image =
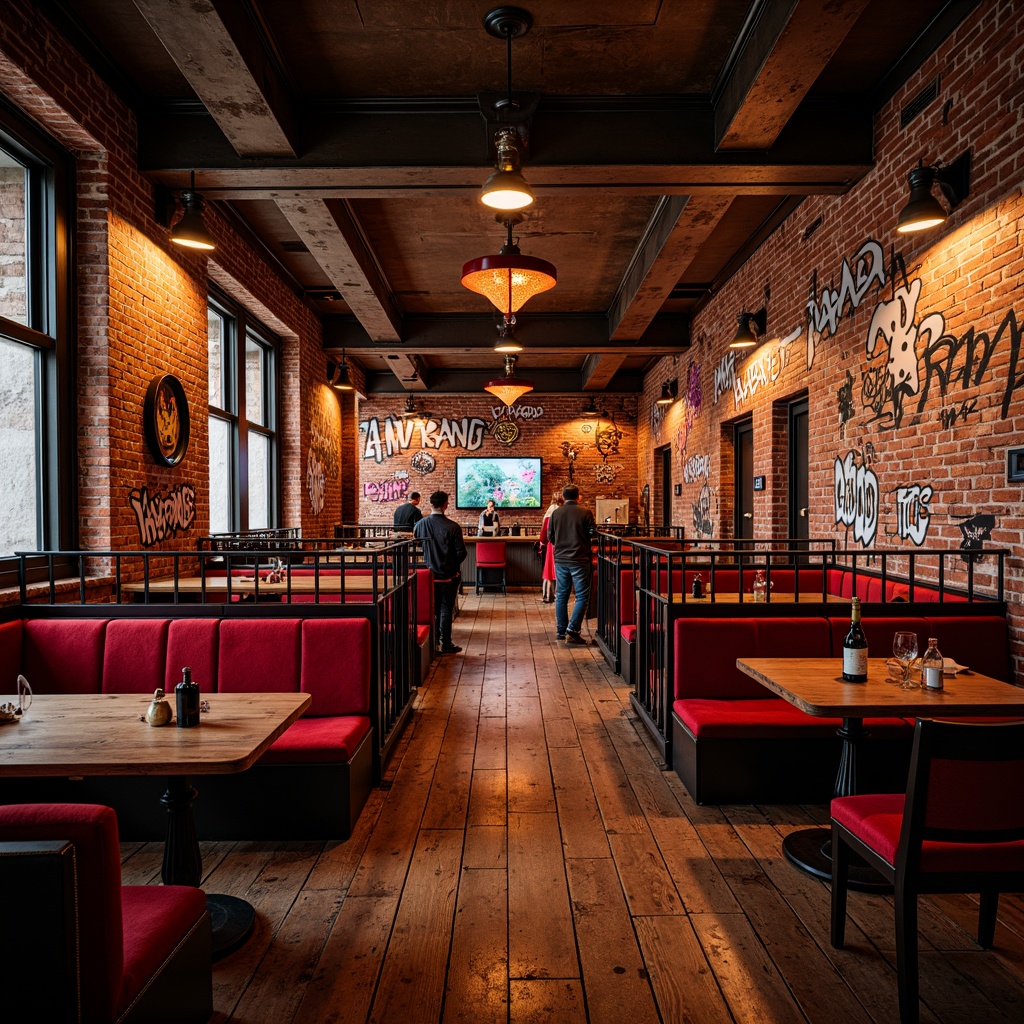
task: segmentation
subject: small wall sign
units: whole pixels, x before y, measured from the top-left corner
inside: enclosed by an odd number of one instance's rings
[[[167,466],[174,466],[181,462],[187,449],[190,436],[190,425],[188,405],[183,386],[177,377],[166,373],[154,377],[149,384],[144,401],[143,416],[144,437],[151,452],[158,463]]]
[[[1007,456],[1007,480],[1010,482],[1024,482],[1024,448],[1008,449]]]
[[[753,481],[753,491],[764,491],[766,484],[766,478],[763,474],[758,476],[754,476]]]

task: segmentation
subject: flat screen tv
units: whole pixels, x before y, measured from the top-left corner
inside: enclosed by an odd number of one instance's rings
[[[542,509],[542,460],[538,457],[456,457],[456,509],[482,509],[492,499],[498,509]]]

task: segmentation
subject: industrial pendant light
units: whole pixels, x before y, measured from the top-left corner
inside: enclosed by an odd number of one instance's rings
[[[485,181],[480,194],[481,202],[492,208],[506,211],[523,209],[534,201],[534,194],[520,171],[523,155],[523,140],[516,128],[504,125],[495,133],[496,167]],[[506,40],[507,52],[507,98],[494,105],[500,114],[508,116],[518,111],[518,105],[513,97],[512,82],[512,39],[526,34],[532,25],[532,16],[525,10],[515,7],[498,7],[485,16],[484,25],[489,34]]]
[[[534,389],[533,383],[525,379],[516,377],[514,373],[514,366],[517,356],[510,353],[505,355],[505,376],[488,382],[484,386],[484,390],[494,395],[506,406],[510,407],[518,398]]]
[[[464,286],[486,297],[507,318],[514,314],[533,296],[554,287],[557,280],[557,271],[553,264],[537,257],[523,256],[512,235],[512,227],[523,219],[521,214],[501,214],[495,218],[506,225],[507,241],[496,255],[483,256],[466,262],[463,267],[461,281]]]
[[[951,209],[955,209],[970,192],[970,153],[969,149],[949,166],[924,166],[922,162],[909,172],[908,180],[910,195],[907,203],[898,215],[897,232],[910,233],[924,230],[944,223],[949,215],[932,191],[936,184]]]
[[[766,320],[767,312],[765,307],[754,313],[742,312],[737,315],[738,328],[729,346],[730,349],[747,349],[756,347],[760,343],[758,339],[764,335],[766,330]],[[757,334],[751,329],[751,325],[757,328]]]
[[[215,244],[204,223],[203,214],[205,203],[203,196],[195,188],[195,174],[193,170],[190,174],[190,189],[182,192],[180,197],[184,210],[183,215],[171,230],[170,237],[171,241],[184,247],[208,251],[215,249]]]
[[[340,391],[346,392],[354,390],[354,385],[351,379],[348,365],[343,350],[341,362],[337,365],[332,361],[327,362],[327,377],[329,385]]]

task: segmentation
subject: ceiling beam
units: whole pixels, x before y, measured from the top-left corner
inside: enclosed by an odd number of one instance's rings
[[[327,204],[314,196],[300,199],[278,198],[278,207],[359,321],[369,338],[374,341],[398,341],[401,337],[401,309],[346,202],[334,201]]]
[[[600,354],[593,353],[586,358],[581,373],[581,390],[588,391],[598,391],[605,390],[627,357],[626,353]]]
[[[739,149],[766,150],[773,146],[848,33],[867,7],[870,0],[791,0],[791,4],[779,3],[761,5],[744,38],[738,41],[722,78],[716,87],[715,122],[716,145],[722,150]]]
[[[544,405],[546,399],[555,394],[579,395],[581,389],[581,374],[578,370],[530,369],[528,378],[535,384],[535,390],[526,395],[522,401],[526,404]],[[438,369],[434,374],[430,394],[483,394],[483,384],[499,370],[454,370]],[[367,395],[399,395],[403,392],[396,384],[392,374],[372,371],[366,374]],[[606,390],[621,393],[639,392],[643,390],[643,373],[619,372]]]
[[[802,104],[769,152],[716,151],[711,105],[681,105],[656,98],[636,109],[598,101],[582,109],[543,104],[536,114],[527,176],[538,196],[584,192],[680,195],[703,189],[802,195],[844,193],[874,166],[871,112],[844,104]],[[298,158],[254,161],[241,159],[201,107],[157,113],[139,123],[139,168],[171,188],[187,187],[189,168],[202,169],[202,190],[209,199],[275,198],[276,194],[312,191],[324,197],[381,197],[478,193],[483,170],[479,149],[479,115],[456,106],[425,109],[399,104],[358,107],[327,117],[304,110],[301,132],[305,145]]]
[[[599,314],[535,314],[517,327],[516,335],[528,350],[552,353],[580,353],[601,355],[675,354],[690,346],[690,317],[685,314],[658,314],[636,339],[609,339],[607,316]],[[470,315],[405,316],[401,323],[403,341],[379,342],[370,337],[362,323],[354,316],[328,315],[323,318],[323,348],[338,353],[343,349],[354,356],[385,356],[405,353],[425,356],[474,352],[493,353],[493,317]]]
[[[659,201],[632,256],[609,310],[610,338],[614,339],[639,337],[662,307],[731,204],[733,195],[708,192],[695,196],[663,196]]]
[[[254,25],[239,4],[222,0],[200,3],[189,0],[135,0],[135,4],[206,108],[210,116],[239,158],[266,157],[294,158],[298,151],[294,118],[287,90]]]
[[[401,352],[392,352],[387,355],[387,364],[394,375],[405,390],[421,392],[429,390],[429,380],[428,371],[424,362],[418,355]]]

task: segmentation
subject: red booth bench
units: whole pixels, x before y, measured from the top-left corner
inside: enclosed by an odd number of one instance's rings
[[[200,794],[194,805],[197,832],[202,839],[298,839],[347,838],[373,785],[373,748],[370,709],[371,626],[367,618],[123,617],[119,618],[43,617],[16,619],[0,624],[0,666],[9,680],[23,672],[36,694],[134,692],[140,695],[140,715],[157,686],[166,690],[170,698],[187,665],[204,693],[308,691],[312,698],[311,710],[289,728],[248,772],[191,778]],[[159,804],[163,779],[128,777],[5,780],[0,801],[65,800],[105,803],[116,808],[123,838],[162,839],[167,816]]]
[[[0,954],[10,980],[2,999],[5,1020],[102,1024],[204,1024],[212,1014],[211,927],[203,890],[185,886],[122,886],[117,820],[111,808],[87,804],[0,805],[0,887],[4,902]]]
[[[831,797],[842,744],[836,733],[842,720],[809,716],[736,669],[737,657],[840,657],[849,617],[685,617],[674,620],[674,639],[671,758],[673,767],[697,803],[825,802]],[[916,631],[922,652],[928,636],[935,636],[944,655],[994,678],[1010,679],[1009,640],[1006,619],[999,615],[865,617],[862,622],[872,654],[889,656],[895,630]],[[867,719],[859,764],[866,790],[891,791],[904,789],[912,739],[912,723],[898,718]]]

